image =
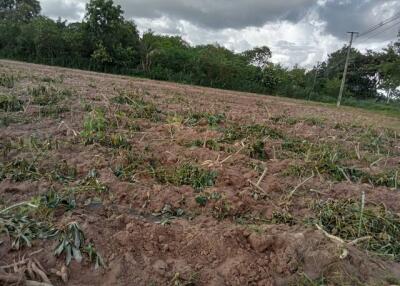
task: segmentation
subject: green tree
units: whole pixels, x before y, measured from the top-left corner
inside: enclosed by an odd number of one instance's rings
[[[269,47],[265,46],[261,46],[263,47],[256,47],[250,50],[243,52],[244,57],[245,56],[249,63],[257,66],[262,68],[266,67],[269,62],[270,58],[272,57],[272,53]]]
[[[120,5],[114,5],[113,0],[91,0],[86,7],[85,23],[86,31],[86,40],[88,52],[93,59],[104,67],[113,64],[117,66],[124,66],[138,62],[139,35],[136,26],[133,22],[124,20],[123,13]],[[102,58],[101,62],[98,58]]]
[[[14,21],[18,21],[26,22],[39,15],[41,10],[40,2],[36,0],[0,0],[0,20],[8,19],[12,19]]]

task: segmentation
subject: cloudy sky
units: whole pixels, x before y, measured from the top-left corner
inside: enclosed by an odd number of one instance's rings
[[[134,20],[141,32],[151,29],[158,33],[173,35],[180,35],[191,44],[217,43],[236,51],[242,51],[257,46],[267,45],[271,48],[274,62],[279,62],[286,66],[291,66],[297,63],[302,66],[309,67],[326,58],[327,54],[343,46],[348,40],[347,31],[355,31],[362,32],[379,23],[400,13],[400,0],[114,0],[114,2],[120,4],[125,12],[125,18]],[[41,0],[42,14],[54,18],[61,17],[70,21],[79,21],[84,16],[86,0]],[[374,32],[356,39],[355,46],[361,50],[370,49],[380,49],[395,39],[400,27],[400,17]]]

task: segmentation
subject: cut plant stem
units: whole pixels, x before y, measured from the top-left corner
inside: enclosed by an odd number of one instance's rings
[[[0,211],[0,214],[2,214],[6,213],[11,210],[18,207],[24,206],[28,206],[32,208],[38,208],[38,206],[36,205],[34,205],[28,202],[21,202],[4,209]]]
[[[364,191],[362,192],[361,201],[360,215],[358,231],[358,235],[359,237],[361,233],[362,223],[363,216],[365,204],[365,193]]]
[[[268,170],[266,166],[262,174],[257,182],[257,184],[255,185],[259,186],[261,182],[262,182],[266,175]]]
[[[294,188],[290,193],[288,197],[289,198],[291,198],[298,189],[299,188],[304,185],[304,184],[310,180],[314,177],[314,174],[312,174],[312,175],[303,181]]]

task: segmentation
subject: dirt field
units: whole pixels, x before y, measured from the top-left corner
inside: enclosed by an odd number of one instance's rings
[[[352,108],[340,108],[287,99],[204,88],[0,60],[0,285],[341,285],[400,285],[400,148],[400,119]]]

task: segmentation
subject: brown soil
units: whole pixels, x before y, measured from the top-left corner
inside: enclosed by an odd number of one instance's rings
[[[52,240],[35,240],[31,248],[13,250],[6,234],[0,237],[0,266],[7,265],[36,250],[44,249],[34,257],[44,266],[53,285],[389,285],[394,278],[400,279],[400,264],[375,255],[355,246],[346,246],[348,254],[343,257],[343,246],[304,220],[314,217],[312,202],[330,199],[360,199],[361,193],[365,192],[368,204],[383,204],[394,213],[400,212],[400,192],[389,186],[378,186],[366,181],[338,180],[324,174],[317,174],[302,184],[308,176],[287,172],[291,165],[302,165],[307,160],[292,153],[288,156],[280,147],[285,139],[266,136],[263,148],[265,158],[251,158],[247,149],[249,142],[244,139],[221,143],[218,149],[192,143],[196,139],[201,141],[221,138],[224,129],[233,124],[239,126],[260,124],[277,130],[286,138],[295,138],[318,144],[336,144],[354,154],[345,164],[367,171],[371,174],[400,170],[400,120],[357,109],[344,107],[339,110],[331,106],[288,99],[190,86],[0,60],[0,73],[14,74],[17,80],[13,89],[0,87],[0,94],[14,94],[23,101],[25,110],[14,112],[0,111],[3,122],[0,128],[1,161],[5,164],[17,159],[36,160],[40,176],[18,181],[6,176],[0,183],[0,209],[44,194],[51,189],[61,192],[77,186],[93,168],[99,173],[98,181],[108,187],[108,192],[79,192],[75,194],[77,207],[71,211],[55,210],[48,219],[56,227],[72,221],[78,222],[88,240],[92,240],[107,266],[96,271],[86,257],[80,265],[74,261],[68,266],[68,283],[51,273],[49,269],[61,269],[65,262],[64,257],[56,258],[53,253],[56,242]],[[168,171],[188,162],[217,173],[216,184],[200,192],[190,186],[157,180],[148,166],[154,161]],[[85,118],[89,114],[88,108],[104,108],[107,120],[107,134],[121,134],[126,138],[127,146],[120,148],[97,143],[85,145],[81,135]],[[49,115],[40,114],[43,108],[32,101],[29,90],[41,84],[73,91],[56,104],[69,110]],[[131,119],[126,116],[135,107],[128,104],[117,104],[112,99],[121,94],[140,98],[161,110],[158,120],[144,117]],[[142,158],[132,180],[117,177],[114,168],[127,160],[128,152]],[[57,180],[48,175],[62,162],[76,169],[76,177],[68,182]],[[225,114],[225,120],[210,127],[206,117],[191,126],[185,118],[193,113]],[[58,142],[56,147],[29,147],[19,143],[32,136],[41,142]],[[276,213],[289,215],[296,220],[292,223],[271,221]],[[258,189],[248,181],[256,183],[266,166],[268,170]],[[205,205],[200,205],[197,199],[200,194],[210,197]],[[328,284],[311,284],[322,276]],[[376,138],[382,144],[369,146]],[[176,210],[184,210],[183,215],[175,215]],[[218,199],[210,198],[218,193]]]

